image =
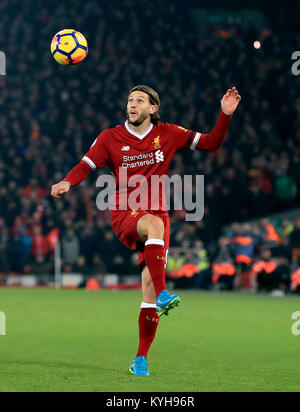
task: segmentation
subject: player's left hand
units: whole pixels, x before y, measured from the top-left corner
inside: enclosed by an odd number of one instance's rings
[[[221,101],[221,107],[223,112],[228,115],[232,115],[236,109],[241,100],[241,96],[239,95],[237,90],[236,87],[232,87],[234,88],[229,89],[223,97]]]

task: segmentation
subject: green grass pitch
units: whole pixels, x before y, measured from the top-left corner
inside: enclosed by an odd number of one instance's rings
[[[182,305],[174,310],[168,318],[161,319],[156,339],[149,353],[149,365],[151,377],[132,377],[127,370],[136,352],[138,335],[137,322],[141,297],[138,291],[103,291],[97,292],[44,290],[0,289],[0,311],[5,312],[7,320],[7,335],[0,337],[0,391],[95,391],[104,392],[185,391],[300,391],[300,336],[292,336],[292,313],[300,310],[300,299],[296,297],[277,298],[246,293],[225,293],[181,292]]]

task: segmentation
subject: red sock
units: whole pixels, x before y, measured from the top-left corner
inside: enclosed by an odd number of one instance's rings
[[[139,319],[139,346],[138,351],[136,356],[145,356],[147,359],[148,352],[153,341],[154,340],[159,321],[159,316],[157,315],[156,308],[141,308]]]
[[[144,252],[146,264],[148,266],[149,270],[153,283],[156,295],[157,297],[161,293],[163,289],[166,289],[165,276],[166,267],[165,266],[166,262],[165,258],[165,254],[164,241],[157,239],[150,239],[145,244],[145,252]]]

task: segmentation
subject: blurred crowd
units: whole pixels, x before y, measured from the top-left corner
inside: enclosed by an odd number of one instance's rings
[[[299,79],[291,74],[291,45],[287,37],[284,42],[273,33],[270,25],[263,30],[248,26],[210,27],[200,37],[188,11],[180,2],[112,1],[108,2],[71,0],[62,2],[45,0],[37,8],[35,0],[2,0],[0,6],[0,50],[5,51],[7,60],[7,76],[0,77],[0,126],[1,142],[0,165],[0,273],[43,273],[53,271],[53,249],[50,244],[53,230],[59,229],[62,239],[63,268],[67,272],[137,274],[136,256],[122,246],[111,230],[109,214],[97,211],[95,178],[104,171],[97,172],[63,199],[55,202],[50,196],[50,185],[61,180],[81,158],[101,131],[124,122],[127,91],[137,84],[148,84],[160,92],[162,120],[207,133],[215,124],[220,108],[220,99],[229,87],[236,86],[244,99],[234,117],[224,147],[216,153],[187,151],[177,154],[171,166],[171,174],[205,174],[205,219],[192,227],[184,222],[184,213],[172,212],[172,245],[185,247],[191,232],[194,239],[215,250],[227,242],[231,253],[235,244],[230,236],[223,237],[223,227],[238,221],[242,222],[300,205],[300,176],[299,171],[300,149],[300,118]],[[88,38],[89,55],[85,62],[73,67],[59,67],[48,52],[53,34],[64,28],[76,28]],[[255,50],[252,42],[259,37],[263,48]],[[234,230],[233,238],[239,235],[239,230]],[[209,259],[218,258],[214,251]]]
[[[217,243],[210,239],[203,240],[203,222],[199,222],[195,225],[185,224],[181,231],[173,233],[171,243],[174,247],[170,251],[168,261],[167,276],[174,284],[175,288],[192,288],[225,290],[229,291],[241,288],[248,288],[258,291],[270,292],[276,295],[281,296],[287,293],[300,293],[300,219],[279,218],[270,220],[266,218],[248,223],[234,223],[223,229]]]

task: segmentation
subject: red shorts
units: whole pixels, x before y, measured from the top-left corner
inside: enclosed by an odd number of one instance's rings
[[[150,214],[160,218],[163,221],[165,229],[164,238],[165,245],[166,261],[167,261],[169,245],[170,243],[170,220],[168,214],[152,211],[139,210],[139,211],[126,210],[124,211],[112,211],[111,218],[111,222],[113,230],[119,239],[124,245],[132,250],[138,251],[139,259],[139,265],[141,272],[145,264],[144,249],[144,243],[142,243],[139,237],[137,230],[137,226],[139,219],[145,215]]]

